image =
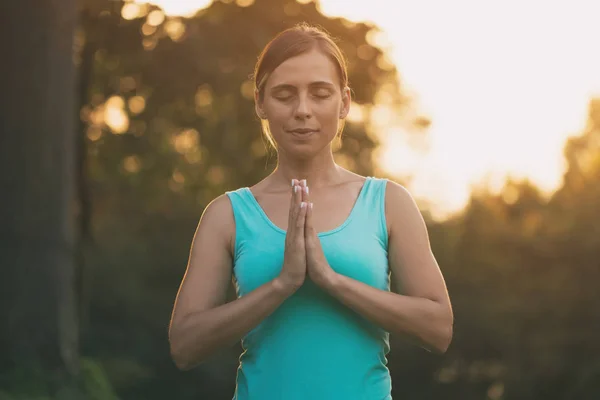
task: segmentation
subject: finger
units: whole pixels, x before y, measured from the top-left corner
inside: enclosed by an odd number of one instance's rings
[[[305,194],[308,194],[307,183],[306,179],[301,179],[303,180],[298,180],[298,186],[299,184],[302,192],[302,200],[300,201],[305,201],[306,203]]]
[[[292,222],[292,217],[295,199],[294,192],[295,183],[295,179],[292,179],[291,182],[291,190],[290,203],[288,215],[288,226],[291,226]]]
[[[297,216],[296,221],[295,228],[296,226],[296,231],[295,233],[297,238],[304,238],[305,222],[308,205],[306,202],[301,202],[299,208],[299,212]]]
[[[305,221],[305,238],[309,238],[315,235],[314,231],[313,220],[312,215],[313,217],[313,203],[308,201],[307,206]]]
[[[306,203],[307,204],[306,206],[307,210],[306,211],[306,215],[305,219],[308,218],[309,213],[311,212],[310,207],[310,192],[309,187],[305,185],[304,187],[303,185],[302,196],[302,201]],[[305,235],[307,231],[308,227],[307,228],[307,223],[305,220],[305,229],[303,233],[303,235]]]
[[[292,192],[289,210],[288,227],[294,227],[296,223],[297,217],[300,210],[299,208],[302,200],[302,192],[297,180],[293,178],[292,182],[293,184],[292,188]],[[292,231],[292,237],[293,235],[293,229]]]
[[[309,203],[309,187],[305,184],[302,187],[302,201]],[[303,181],[305,182],[305,180]]]

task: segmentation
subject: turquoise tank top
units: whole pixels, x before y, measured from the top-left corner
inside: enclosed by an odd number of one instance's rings
[[[303,286],[287,299],[269,316],[242,338],[242,351],[237,372],[234,400],[391,400],[391,380],[386,357],[389,351],[389,333],[369,321],[336,299],[307,278]],[[386,179],[367,177],[350,213],[344,223],[331,231],[318,233],[325,256],[331,267],[337,272],[382,290],[389,291],[388,241],[384,210]],[[236,229],[233,270],[238,298],[279,276],[282,267],[286,232],[272,223],[249,189],[245,187],[227,193],[232,205]]]

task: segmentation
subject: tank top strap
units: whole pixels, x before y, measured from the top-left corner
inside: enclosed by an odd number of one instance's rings
[[[251,220],[256,218],[256,210],[249,197],[246,188],[242,188],[235,190],[226,192],[226,194],[229,198],[231,202],[236,225],[237,227],[249,226],[252,222]]]
[[[384,178],[368,177],[360,194],[360,201],[357,205],[357,211],[362,229],[367,229],[372,232],[374,231],[384,247],[387,248],[388,242],[387,226],[385,212],[385,196],[388,179]]]

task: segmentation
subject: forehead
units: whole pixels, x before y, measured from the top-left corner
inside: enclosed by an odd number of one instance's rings
[[[271,74],[267,82],[267,86],[273,86],[284,83],[298,86],[307,85],[312,82],[321,81],[329,82],[336,85],[339,79],[336,67],[333,61],[327,56],[317,49],[314,49],[309,52],[293,57],[285,61],[276,68]]]

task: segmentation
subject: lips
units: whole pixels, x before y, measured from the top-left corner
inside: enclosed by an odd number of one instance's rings
[[[299,134],[304,134],[317,132],[317,130],[316,129],[304,128],[297,128],[299,129],[294,129],[289,131],[289,132]]]

